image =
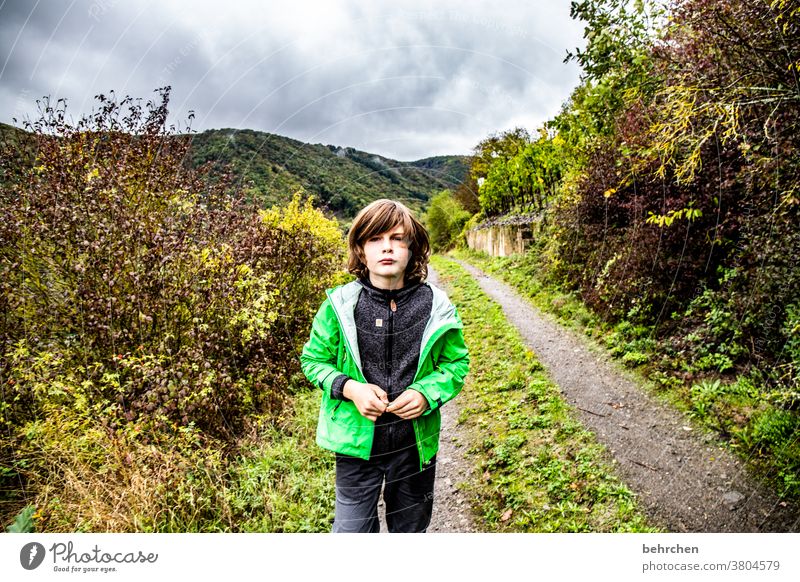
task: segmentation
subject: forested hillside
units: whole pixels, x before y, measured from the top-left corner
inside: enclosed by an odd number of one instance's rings
[[[284,203],[299,189],[316,198],[317,205],[330,211],[343,222],[351,220],[359,210],[375,199],[383,197],[399,200],[416,211],[421,211],[433,195],[442,190],[460,183],[468,172],[467,158],[463,156],[442,156],[410,162],[400,162],[352,148],[318,144],[308,144],[282,136],[251,130],[220,129],[203,132],[192,136],[191,159],[196,167],[208,162],[219,168],[227,166],[237,178],[249,184],[250,193],[254,195],[266,206]]]
[[[314,197],[317,206],[324,209],[344,223],[349,222],[359,210],[373,200],[383,197],[399,200],[418,212],[423,211],[431,197],[442,190],[455,187],[465,179],[469,170],[468,156],[438,156],[410,162],[402,162],[348,147],[304,143],[287,137],[253,130],[219,129],[190,134],[191,145],[187,159],[195,169],[209,163],[211,175],[225,171],[262,207],[287,203],[298,190]],[[12,139],[30,149],[33,139],[22,130],[6,124],[0,124],[0,136],[7,141]]]

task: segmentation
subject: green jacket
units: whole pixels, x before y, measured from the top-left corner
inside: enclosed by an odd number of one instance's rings
[[[318,423],[316,441],[321,448],[364,459],[369,459],[373,440],[375,423],[362,416],[352,401],[331,399],[331,386],[337,375],[344,374],[357,381],[366,383],[359,354],[354,311],[362,287],[358,280],[326,290],[327,297],[314,318],[309,340],[305,344],[300,358],[302,369],[309,381],[322,390],[321,406]],[[438,451],[441,420],[439,407],[461,391],[469,368],[469,355],[463,338],[462,323],[455,307],[449,300],[445,292],[427,282],[433,293],[432,310],[423,334],[418,367],[413,383],[407,387],[423,393],[430,407],[413,422],[421,466],[428,463]]]

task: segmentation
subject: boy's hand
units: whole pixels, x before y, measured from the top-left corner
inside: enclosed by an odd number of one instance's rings
[[[353,401],[361,415],[373,421],[373,422],[386,410],[388,403],[388,397],[386,392],[378,386],[374,384],[366,384],[350,379],[345,384],[343,388],[343,395]]]
[[[427,399],[419,392],[413,389],[407,389],[399,396],[386,408],[386,412],[391,412],[403,419],[413,419],[419,417],[428,407]]]

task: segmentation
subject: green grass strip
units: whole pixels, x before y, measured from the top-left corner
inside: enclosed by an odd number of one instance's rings
[[[254,445],[232,469],[229,501],[233,514],[238,517],[236,531],[253,532],[329,532],[333,521],[335,493],[334,488],[335,479],[334,454],[315,445],[315,437],[320,395],[318,390],[298,393],[294,398],[293,412],[281,427],[268,428],[261,433],[258,445]]]
[[[476,481],[464,484],[480,517],[477,524],[482,531],[521,532],[649,532],[658,530],[648,525],[642,512],[638,509],[635,495],[614,475],[613,460],[602,445],[575,419],[575,415],[532,352],[526,348],[517,330],[507,322],[500,308],[485,295],[471,276],[455,262],[436,255],[431,262],[439,274],[441,283],[459,309],[471,358],[470,373],[464,389],[458,397],[461,411],[458,420],[467,433],[467,458],[478,467]]]

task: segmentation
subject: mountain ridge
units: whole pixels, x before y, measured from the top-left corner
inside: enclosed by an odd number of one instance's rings
[[[416,211],[423,210],[432,196],[442,190],[455,187],[467,176],[469,156],[434,156],[409,162],[398,161],[381,155],[346,146],[319,143],[311,144],[287,137],[256,130],[224,128],[193,134],[192,163],[197,165],[207,162],[232,164],[235,173],[251,182],[252,188],[270,204],[279,203],[289,199],[294,191],[300,189],[315,196],[319,206],[324,207],[341,220],[352,219],[360,208],[377,198],[392,198],[401,201]]]
[[[456,155],[442,155],[406,162],[350,147],[330,144],[310,144],[289,137],[251,129],[222,128],[189,134],[192,143],[188,158],[194,168],[207,163],[221,167],[228,165],[243,187],[265,207],[287,203],[298,189],[314,197],[316,205],[335,217],[343,224],[348,223],[362,207],[379,198],[391,198],[402,202],[419,214],[426,209],[430,198],[442,190],[458,186],[468,175],[470,156]],[[17,139],[21,145],[28,134],[24,129],[0,122],[0,137]]]

